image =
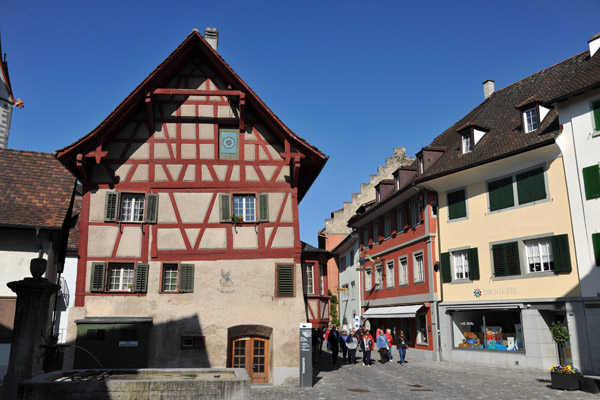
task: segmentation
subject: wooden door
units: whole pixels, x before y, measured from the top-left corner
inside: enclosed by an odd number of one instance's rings
[[[268,373],[269,369],[268,361],[269,347],[269,340],[257,337],[241,337],[233,341],[232,346],[232,366],[235,368],[245,368],[251,380],[251,383],[268,383],[269,377]]]

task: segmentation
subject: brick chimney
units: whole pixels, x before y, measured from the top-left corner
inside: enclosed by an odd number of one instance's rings
[[[495,89],[495,81],[493,80],[489,80],[489,79],[483,82],[484,98],[485,99],[486,99],[492,95],[494,93]]]
[[[594,56],[594,55],[598,50],[600,47],[600,33],[595,34],[597,35],[592,36],[592,37],[588,42],[590,50],[590,56]]]
[[[205,39],[212,48],[216,51],[217,51],[218,39],[218,29],[216,28],[215,28],[210,27],[206,28],[204,37]]]

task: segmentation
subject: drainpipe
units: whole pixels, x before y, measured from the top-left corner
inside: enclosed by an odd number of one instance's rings
[[[442,279],[439,279],[440,295],[439,299],[435,302],[436,316],[437,329],[438,343],[438,351],[439,361],[442,362],[443,360],[442,354],[441,335],[441,330],[439,310],[439,303],[443,301],[443,283]],[[439,196],[437,190],[436,192],[437,214],[436,218],[437,228],[437,237],[438,253],[441,261],[441,250],[440,217]],[[441,266],[439,266],[439,260],[438,262],[438,278],[441,278]]]

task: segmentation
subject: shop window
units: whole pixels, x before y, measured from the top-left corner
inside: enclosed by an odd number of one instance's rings
[[[417,343],[417,344],[422,345],[428,345],[428,332],[427,319],[425,314],[417,314],[416,319]]]
[[[524,351],[524,345],[520,311],[518,310],[478,310],[476,311],[455,311],[452,313],[453,329],[453,344],[455,348],[478,350],[483,349],[505,351]]]
[[[148,194],[126,193],[120,194],[113,191],[107,191],[105,199],[104,222],[113,222],[152,223],[157,223],[158,201],[158,194]]]
[[[304,264],[302,265],[303,273],[303,288],[304,294],[314,294],[313,268],[313,264]]]

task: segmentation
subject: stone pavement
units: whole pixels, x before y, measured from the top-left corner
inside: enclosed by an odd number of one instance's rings
[[[397,363],[398,354],[394,347],[394,360],[385,364],[377,362],[368,367],[362,365],[359,357],[359,363],[355,365],[340,363],[334,366],[331,362],[331,354],[324,351],[315,366],[315,383],[312,388],[280,387],[252,385],[252,399],[281,400],[308,399],[312,400],[357,399],[379,400],[390,399],[572,399],[593,399],[600,400],[600,395],[576,391],[569,392],[551,389],[550,372],[533,372],[516,368],[511,369],[428,361],[410,357],[410,348],[407,355],[407,363],[404,367]],[[379,360],[379,355],[373,351],[372,356],[373,360]],[[357,352],[357,357],[363,355]]]

